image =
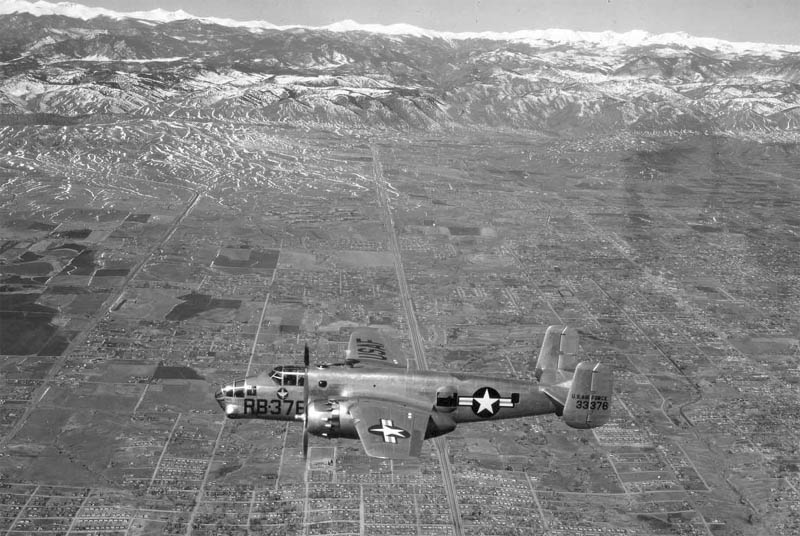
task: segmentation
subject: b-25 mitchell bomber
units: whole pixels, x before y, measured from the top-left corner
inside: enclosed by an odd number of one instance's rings
[[[601,426],[609,420],[613,381],[610,365],[577,360],[578,334],[573,327],[549,326],[534,368],[537,382],[464,373],[411,370],[391,339],[375,328],[357,328],[351,335],[344,363],[310,366],[307,345],[303,365],[277,366],[269,372],[239,380],[220,389],[214,396],[228,417],[234,419],[259,419],[303,422],[303,452],[307,452],[309,435],[331,438],[360,439],[366,453],[373,457],[399,459],[419,456],[423,441],[454,431],[457,424],[556,413],[570,427],[584,429]]]

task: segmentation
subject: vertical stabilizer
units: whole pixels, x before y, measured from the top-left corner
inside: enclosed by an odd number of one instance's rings
[[[567,326],[557,325],[547,327],[535,368],[535,376],[540,381],[545,371],[555,371],[559,370],[572,372],[575,368],[578,360],[577,356],[579,340],[577,330]]]
[[[576,366],[563,411],[563,419],[568,426],[581,429],[598,427],[606,423],[610,416],[610,409],[613,387],[613,379],[611,367],[602,363],[592,363],[585,360]]]

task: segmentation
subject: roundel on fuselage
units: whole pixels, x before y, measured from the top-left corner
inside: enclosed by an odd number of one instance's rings
[[[498,391],[491,387],[486,386],[478,389],[474,392],[472,396],[458,397],[458,406],[470,406],[477,417],[486,418],[490,418],[497,414],[501,408],[514,408],[518,402],[520,397],[519,393],[512,393],[510,397],[502,397]]]

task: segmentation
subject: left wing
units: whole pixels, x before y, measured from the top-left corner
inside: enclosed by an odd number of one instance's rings
[[[349,404],[348,408],[353,418],[359,436],[366,454],[373,457],[394,459],[418,457],[424,440],[431,410],[403,403],[369,398],[359,398]]]
[[[406,359],[390,338],[386,336],[384,332],[376,328],[361,327],[354,330],[349,338],[347,362],[370,367],[382,367],[406,369],[408,364]]]

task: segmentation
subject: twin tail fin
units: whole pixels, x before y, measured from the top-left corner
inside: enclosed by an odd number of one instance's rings
[[[556,414],[561,416],[568,426],[581,429],[600,427],[609,420],[613,386],[613,376],[611,367],[607,364],[584,361],[579,362],[578,355],[579,337],[576,329],[566,326],[549,326],[546,332],[535,367],[535,376],[542,386],[542,391],[553,401],[557,408]]]

